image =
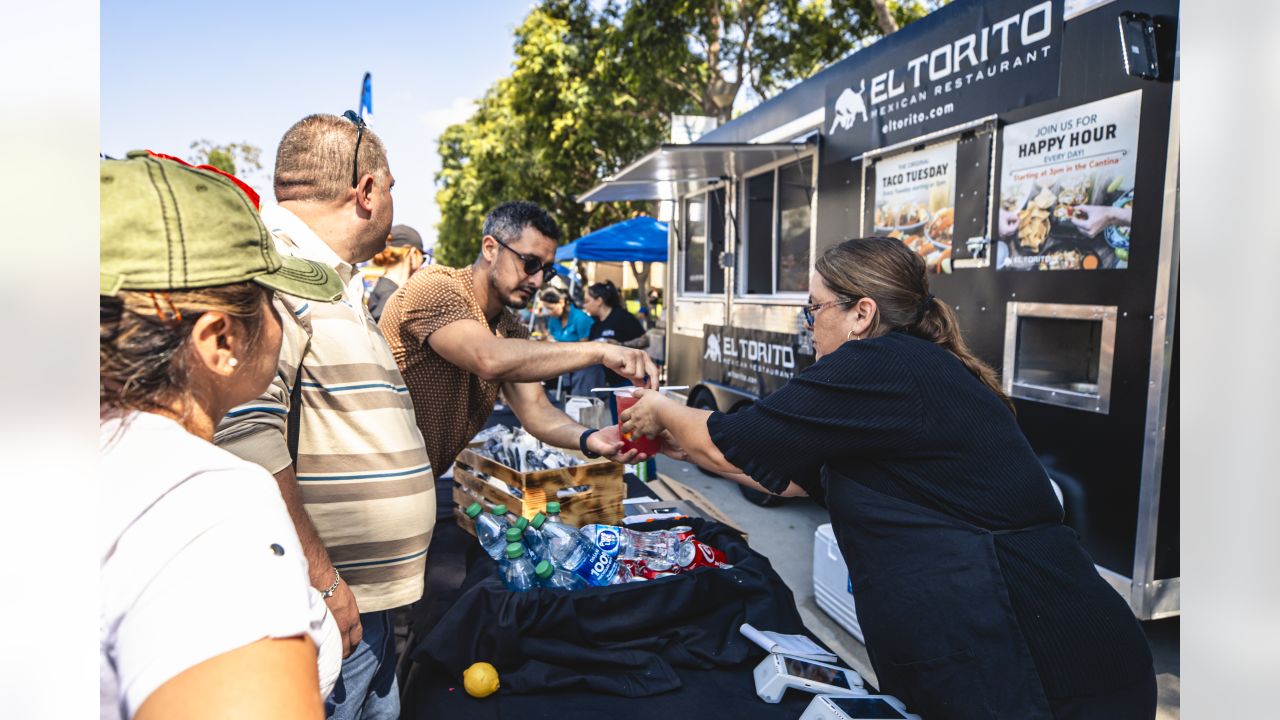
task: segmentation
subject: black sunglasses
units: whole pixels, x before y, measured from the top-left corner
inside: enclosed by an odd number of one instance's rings
[[[802,309],[803,316],[807,325],[814,326],[815,313],[822,308],[829,305],[841,305],[858,302],[857,298],[848,300],[832,301],[804,306]]]
[[[353,164],[351,185],[353,188],[357,187],[358,179],[358,154],[363,132],[366,126],[366,124],[360,116],[354,111],[349,110],[343,113],[343,117],[354,123],[358,129],[357,139],[355,145],[355,151],[353,160]]]
[[[549,282],[556,274],[554,263],[544,263],[536,256],[523,254],[516,251],[496,237],[490,236],[502,247],[510,251],[514,254],[521,260],[525,274],[530,276],[541,271],[544,282]]]

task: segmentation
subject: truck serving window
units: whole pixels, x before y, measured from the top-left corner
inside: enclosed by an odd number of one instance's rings
[[[811,256],[812,220],[811,211],[814,186],[813,157],[807,157],[745,179],[743,184],[741,270],[740,293],[745,295],[800,294],[807,292]]]

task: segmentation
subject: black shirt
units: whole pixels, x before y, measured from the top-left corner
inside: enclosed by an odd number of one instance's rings
[[[379,278],[374,287],[367,296],[367,303],[370,314],[376,321],[380,320],[381,315],[387,301],[395,291],[399,289],[399,285],[393,281],[384,276]]]
[[[915,503],[993,532],[1061,522],[1062,512],[1044,470],[1011,413],[953,354],[934,343],[895,331],[875,339],[847,342],[756,404],[730,415],[714,413],[708,418],[709,435],[728,460],[769,489],[779,493],[793,480],[829,509],[838,538],[843,521],[841,489],[854,482],[891,497]],[[1049,696],[1058,697],[1082,694],[1151,672],[1149,649],[1124,601],[1100,578],[1073,537],[1072,547],[1046,546],[1032,534],[996,535],[996,549],[1015,615]],[[858,568],[849,565],[856,582]],[[847,560],[852,554],[840,543]]]
[[[596,321],[592,327],[589,336],[590,341],[605,339],[623,343],[633,340],[645,334],[645,330],[642,324],[632,315],[621,307],[615,307],[605,319]],[[630,382],[613,371],[606,368],[605,372],[608,384],[612,386],[626,385]]]

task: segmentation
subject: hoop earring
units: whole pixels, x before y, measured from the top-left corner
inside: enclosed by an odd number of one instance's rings
[[[853,339],[852,335],[854,331],[850,330],[846,337],[847,342],[848,341]]]

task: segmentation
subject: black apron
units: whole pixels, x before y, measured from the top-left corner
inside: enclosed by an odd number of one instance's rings
[[[937,511],[878,492],[827,470],[824,478],[840,480],[839,492],[827,494],[839,543],[851,569],[856,610],[881,690],[902,699],[910,711],[930,720],[1006,719],[1029,720],[1052,717],[1039,676],[1015,616],[995,549],[996,534]],[[1043,532],[1057,524],[1012,531]]]

